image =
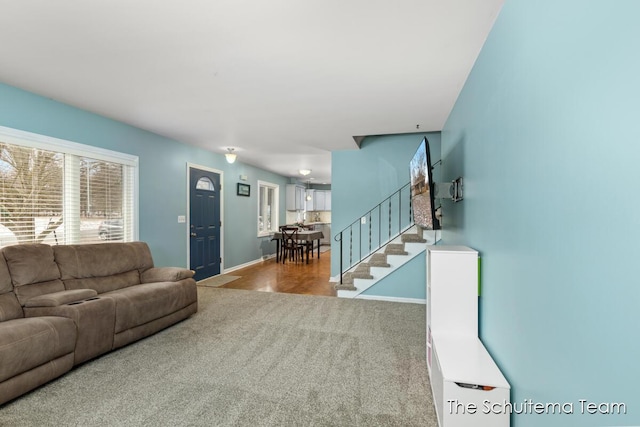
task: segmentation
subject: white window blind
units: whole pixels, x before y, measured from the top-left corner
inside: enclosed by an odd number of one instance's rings
[[[137,157],[68,142],[29,133],[0,128],[0,246],[25,243],[69,244],[74,243],[95,243],[105,241],[131,241],[137,239]]]

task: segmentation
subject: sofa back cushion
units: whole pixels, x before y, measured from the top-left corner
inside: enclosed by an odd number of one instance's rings
[[[0,254],[0,294],[2,294],[13,291],[13,286],[7,265],[4,256]]]
[[[4,294],[0,295],[0,322],[25,317],[21,306],[13,292],[9,292]]]
[[[148,245],[143,242],[133,242],[129,243],[109,243],[53,246],[56,261],[59,267],[62,280],[66,289],[93,289],[100,293],[108,292],[130,286],[140,284],[140,273],[154,266]]]
[[[23,311],[14,293],[10,275],[4,256],[0,253],[0,322],[13,319],[24,317]]]
[[[54,258],[52,247],[44,244],[22,244],[4,247],[2,251],[11,277],[15,293],[21,305],[24,305],[25,301],[33,297],[65,290],[64,285],[60,279],[60,272]]]

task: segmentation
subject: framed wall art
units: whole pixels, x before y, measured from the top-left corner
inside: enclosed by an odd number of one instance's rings
[[[241,183],[237,183],[237,195],[240,196],[244,196],[249,197],[250,195],[250,185]]]

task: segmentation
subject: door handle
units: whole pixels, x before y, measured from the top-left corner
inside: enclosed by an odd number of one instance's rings
[[[194,232],[192,232],[190,233],[191,237],[197,237],[196,233]]]

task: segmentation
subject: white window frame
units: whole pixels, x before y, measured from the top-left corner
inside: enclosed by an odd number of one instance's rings
[[[279,229],[279,204],[279,195],[280,185],[264,181],[258,180],[257,183],[258,190],[257,205],[257,215],[256,219],[257,237],[265,237],[270,236]],[[261,214],[260,197],[263,188],[266,188],[274,190],[274,194],[271,214],[272,220],[271,229],[262,231],[260,229],[260,218]]]
[[[11,128],[0,126],[0,139],[5,143],[26,147],[63,153],[66,159],[68,155],[91,158],[97,160],[116,163],[132,167],[133,173],[130,178],[125,175],[125,179],[133,179],[132,187],[125,184],[125,188],[133,188],[133,196],[125,194],[124,201],[126,205],[131,199],[133,206],[129,211],[132,217],[126,219],[132,223],[132,236],[125,235],[125,239],[134,240],[139,240],[139,160],[137,156],[74,142]],[[73,164],[73,159],[65,160],[65,174],[76,168]],[[66,214],[73,201],[67,200],[65,195],[63,206]],[[69,216],[64,220],[73,221],[73,217]],[[72,230],[71,226],[65,229]]]

